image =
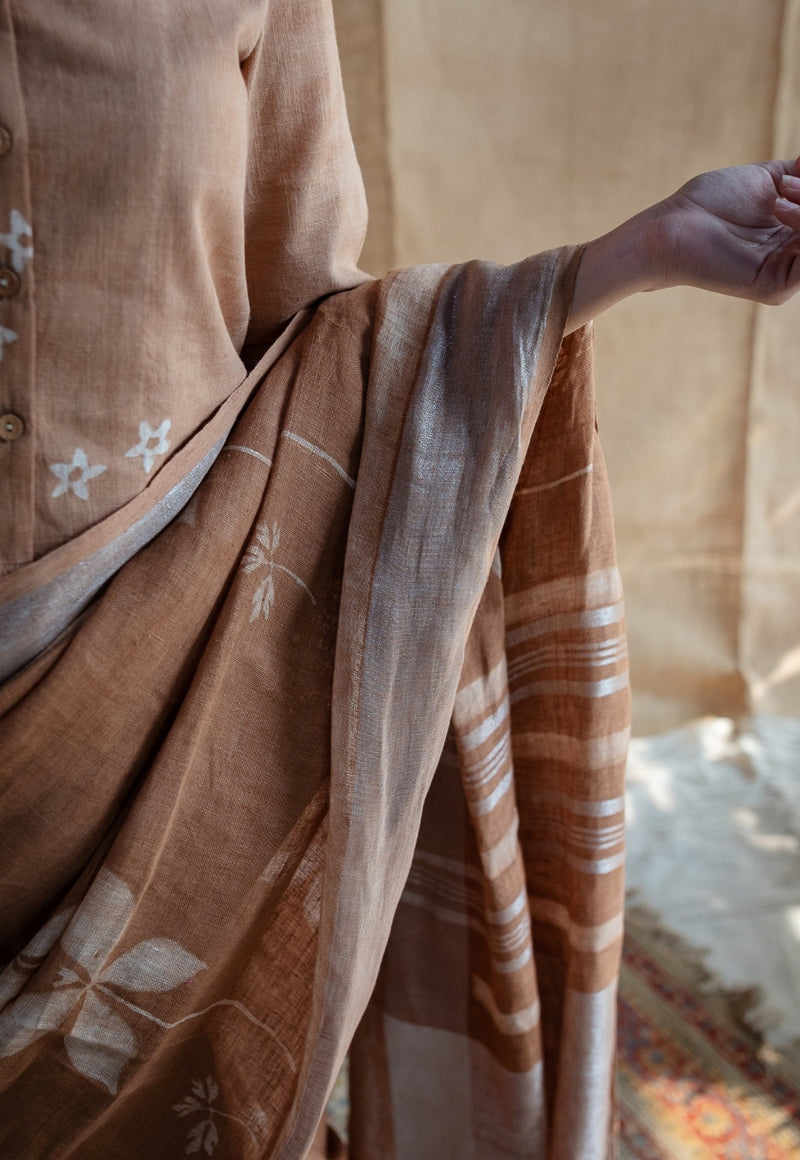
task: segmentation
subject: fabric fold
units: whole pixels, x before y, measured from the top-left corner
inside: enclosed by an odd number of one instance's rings
[[[177,1156],[202,1149],[218,1157],[304,1157],[339,1065],[363,1016],[354,1054],[355,1076],[376,1062],[372,1095],[354,1091],[354,1156],[419,1159],[468,1136],[467,1156],[605,1157],[610,1130],[613,995],[622,881],[619,840],[604,811],[620,794],[621,748],[607,739],[625,734],[627,698],[622,630],[612,611],[613,540],[606,486],[595,437],[588,333],[561,342],[579,252],[567,248],[511,266],[419,267],[326,299],[268,372],[188,506],[120,570],[63,641],[7,684],[0,733],[8,759],[0,807],[3,958],[10,960],[0,979],[0,1142],[18,1158]],[[422,1119],[409,1069],[462,1100]],[[587,1092],[577,1120],[566,1108],[583,1084]]]

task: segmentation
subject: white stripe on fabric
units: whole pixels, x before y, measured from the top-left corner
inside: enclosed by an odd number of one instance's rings
[[[520,733],[515,736],[514,743],[515,754],[520,757],[541,758],[564,762],[583,769],[595,771],[625,761],[630,737],[630,729],[625,729],[618,732],[588,739],[581,739],[570,734],[548,733]],[[562,796],[568,801],[567,795]],[[594,803],[585,803],[590,806]]]
[[[504,925],[516,918],[524,909],[526,901],[526,893],[524,887],[510,905],[498,911],[490,911],[488,914],[489,921],[497,925]]]
[[[512,927],[506,934],[492,933],[492,944],[499,952],[510,953],[528,939],[530,928],[527,913],[521,922]]]
[[[518,834],[519,818],[516,810],[508,830],[502,839],[489,849],[480,852],[481,859],[485,872],[489,879],[496,878],[513,863],[517,855],[518,847]]]
[[[586,847],[592,850],[610,849],[621,844],[625,836],[625,824],[621,823],[611,826],[596,829],[579,826],[565,819],[552,818],[547,821],[548,834],[553,837],[570,843],[574,845]]]
[[[616,979],[601,991],[587,994],[566,988],[561,1039],[562,1049],[561,1064],[564,1074],[570,1076],[570,1084],[561,1086],[557,1093],[553,1121],[552,1160],[605,1160],[608,1154],[609,1106],[609,1092],[612,1087],[616,1037]]]
[[[525,912],[526,894],[524,888],[509,906],[500,911],[484,911],[483,890],[475,883],[464,885],[463,880],[455,881],[450,877],[444,878],[431,871],[423,871],[412,867],[405,889],[420,899],[427,899],[430,905],[449,904],[458,908],[460,913],[466,914],[471,910],[497,928],[513,923],[512,928],[504,933],[495,930],[491,936],[491,944],[501,950],[510,951],[527,937],[529,930],[529,919]]]
[[[492,965],[499,974],[510,974],[515,972],[525,966],[532,959],[532,948],[529,944],[522,953],[514,959],[508,960],[500,960],[496,958],[492,957]]]
[[[622,796],[594,801],[582,801],[563,792],[543,790],[533,786],[525,789],[524,800],[528,803],[548,803],[557,805],[581,817],[609,817],[624,813],[625,809],[625,798]]]
[[[237,451],[248,455],[259,460],[268,466],[272,467],[272,460],[255,449],[244,445],[226,444],[223,451]]]
[[[552,633],[566,631],[576,631],[602,628],[618,624],[623,620],[625,611],[623,601],[618,602],[579,612],[559,612],[540,617],[519,627],[506,632],[506,647],[511,648],[528,640]]]
[[[456,695],[453,711],[453,719],[458,726],[463,726],[479,715],[484,715],[489,706],[499,704],[506,692],[506,665],[505,656],[486,676],[482,675],[460,690]]]
[[[296,433],[287,430],[281,431],[281,436],[296,443],[328,463],[332,466],[341,477],[351,488],[355,488],[355,481],[337,461],[328,453],[321,448]]]
[[[484,875],[476,868],[459,861],[418,851],[416,851],[409,876],[409,882],[431,885],[450,894],[453,899],[460,899],[466,904],[482,906],[483,898]],[[524,912],[527,899],[526,891],[524,887],[509,905],[499,910],[487,912],[486,917],[493,925],[502,926],[512,922]],[[464,877],[469,880],[464,884]]]
[[[547,490],[551,489],[591,473],[594,465],[591,463],[583,468],[549,482],[529,487],[519,488],[515,491],[515,496],[535,494]]]
[[[390,1114],[393,1126],[393,1155],[396,1160],[452,1160],[478,1157],[482,1160],[506,1160],[545,1156],[545,1107],[542,1060],[538,1061],[529,1071],[520,1073],[505,1070],[482,1044],[465,1034],[408,1023],[384,1013],[381,1024],[389,1058]]]
[[[521,969],[532,958],[532,948],[530,942],[530,928],[527,920],[512,933],[512,937],[490,938],[485,923],[473,915],[438,904],[428,896],[406,887],[401,896],[401,902],[423,910],[439,921],[471,929],[485,939],[495,953],[492,958],[492,963],[498,973],[509,974]],[[509,953],[522,944],[526,944],[521,952],[512,959],[499,959],[496,954]]]
[[[521,672],[555,663],[568,663],[585,667],[604,667],[618,662],[627,656],[627,648],[625,642],[621,637],[613,640],[603,641],[588,645],[581,645],[560,641],[555,641],[537,649],[518,653],[508,665],[509,681],[519,676]]]
[[[529,901],[531,916],[534,921],[546,922],[563,930],[567,935],[570,946],[577,951],[587,953],[598,953],[615,944],[622,937],[624,928],[624,917],[622,911],[605,922],[594,926],[581,926],[572,919],[566,906],[549,899],[530,896]]]
[[[540,695],[560,695],[575,696],[591,699],[601,699],[614,694],[628,687],[629,679],[628,673],[626,672],[595,682],[584,682],[568,680],[547,680],[529,683],[511,692],[510,703],[515,704],[528,697]]]
[[[625,834],[625,827],[624,822],[616,825],[601,828],[594,830],[589,828],[572,825],[567,827],[576,842],[591,848],[600,849],[613,847],[623,841]]]
[[[471,764],[464,761],[463,781],[472,789],[478,789],[487,784],[508,761],[510,753],[510,734],[506,732],[487,755],[478,761]]]
[[[540,1005],[538,999],[522,1010],[510,1013],[504,1013],[498,1008],[494,995],[486,982],[475,974],[472,980],[472,995],[487,1010],[496,1028],[504,1035],[511,1036],[527,1033],[538,1025],[540,1015]]]
[[[596,859],[584,859],[572,854],[563,848],[563,846],[554,842],[541,842],[536,848],[542,852],[546,852],[555,859],[566,863],[579,871],[588,875],[595,875],[600,876],[614,872],[623,866],[625,861],[625,851],[604,858]]]
[[[487,740],[507,718],[509,713],[509,701],[505,697],[497,710],[461,739],[461,746],[462,752],[468,752],[475,749]]]
[[[624,650],[626,644],[625,637],[621,634],[614,637],[610,637],[595,641],[574,641],[562,640],[550,642],[516,656],[514,662],[518,661],[519,656],[532,657],[545,656],[556,650],[572,656],[587,656],[606,655]]]
[[[619,602],[622,598],[622,582],[617,568],[595,570],[587,575],[559,577],[505,597],[504,608],[507,627],[524,622],[547,610],[552,613],[573,613],[577,610],[598,607]]]
[[[486,798],[476,801],[468,800],[468,807],[473,817],[480,817],[492,811],[506,794],[511,786],[513,781],[513,771],[509,771],[502,779],[498,785]]]

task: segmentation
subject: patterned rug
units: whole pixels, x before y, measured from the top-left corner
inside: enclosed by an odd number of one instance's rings
[[[714,989],[695,956],[670,935],[660,930],[646,911],[629,909],[619,1003],[619,1098],[621,1118],[621,1160],[800,1160],[800,1060],[797,1053],[782,1057],[764,1049],[738,1016],[747,1005],[748,996],[727,996]]]

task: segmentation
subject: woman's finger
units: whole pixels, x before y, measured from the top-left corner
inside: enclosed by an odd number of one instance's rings
[[[800,177],[789,174],[784,174],[781,179],[780,184],[780,194],[785,199],[800,204]]]
[[[785,197],[782,196],[776,199],[774,206],[774,214],[776,218],[781,224],[785,225],[800,233],[800,204],[796,204]]]

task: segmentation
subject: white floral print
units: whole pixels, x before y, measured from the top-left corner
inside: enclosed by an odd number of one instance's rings
[[[12,343],[17,340],[18,336],[16,332],[6,327],[0,326],[0,363],[3,359],[3,347]]]
[[[214,1110],[213,1103],[218,1097],[218,1086],[211,1077],[207,1077],[205,1083],[194,1079],[191,1083],[192,1095],[188,1096],[180,1103],[173,1105],[173,1109],[182,1117],[200,1113],[204,1117],[194,1123],[189,1130],[187,1146],[185,1150],[187,1154],[199,1152],[201,1148],[209,1155],[213,1153],[219,1140],[219,1135],[213,1117]]]
[[[81,448],[76,448],[71,463],[56,463],[48,465],[50,470],[57,477],[59,482],[51,494],[53,499],[72,491],[79,499],[88,500],[87,482],[107,470],[106,465],[98,465],[90,466],[85,451]]]
[[[142,457],[144,472],[149,473],[153,466],[156,457],[166,453],[171,446],[170,442],[166,437],[171,427],[171,421],[166,417],[154,431],[148,422],[142,421],[139,425],[140,442],[125,453],[127,458]]]
[[[256,535],[256,542],[249,546],[242,565],[245,572],[250,573],[263,567],[267,568],[267,573],[261,582],[252,599],[251,624],[261,616],[266,620],[269,618],[270,610],[275,600],[275,591],[273,574],[276,569],[289,576],[304,589],[313,604],[317,604],[314,597],[300,577],[283,565],[276,563],[274,558],[280,543],[280,530],[276,521],[270,531],[268,523],[258,524]]]
[[[0,1009],[18,994],[61,936],[75,910],[74,906],[55,914],[16,957],[5,968],[0,975]]]
[[[181,1117],[201,1117],[189,1126],[185,1154],[199,1153],[201,1149],[208,1155],[213,1155],[220,1138],[216,1120],[221,1119],[236,1122],[247,1132],[254,1143],[258,1143],[258,1134],[253,1129],[253,1125],[263,1128],[267,1118],[259,1107],[251,1109],[249,1121],[221,1110],[216,1104],[219,1094],[219,1088],[213,1077],[207,1076],[205,1082],[195,1079],[191,1081],[191,1095],[187,1095],[181,1102],[173,1105],[173,1109]]]
[[[21,239],[26,237],[32,239],[32,230],[21,213],[13,208],[10,212],[10,232],[6,234],[0,234],[0,244],[6,247],[10,253],[11,266],[17,274],[22,274],[33,255],[33,247],[31,243],[23,244]]]
[[[0,1013],[0,1058],[19,1052],[48,1032],[60,1030],[73,1011],[77,1016],[63,1039],[69,1061],[78,1072],[104,1085],[111,1092],[116,1093],[122,1072],[137,1052],[137,1041],[131,1026],[117,1011],[120,1007],[164,1026],[163,1022],[116,992],[168,992],[190,980],[207,966],[172,940],[164,938],[145,939],[109,963],[108,958],[134,912],[135,901],[131,890],[116,874],[103,869],[61,937],[60,946],[73,965],[63,966],[51,990],[20,995]]]

